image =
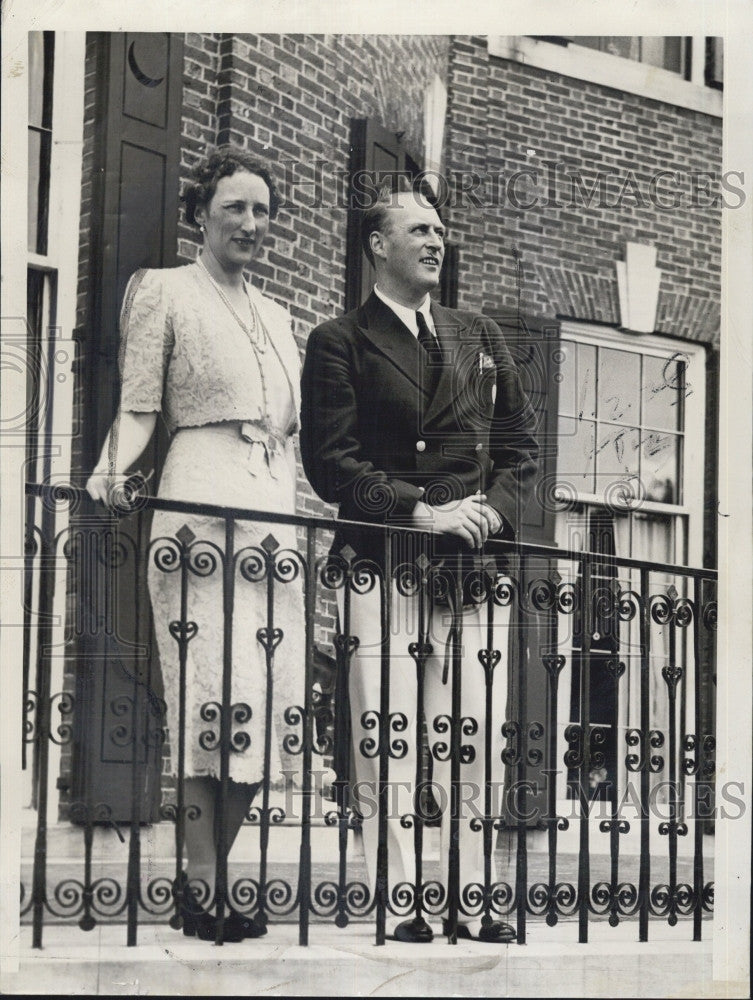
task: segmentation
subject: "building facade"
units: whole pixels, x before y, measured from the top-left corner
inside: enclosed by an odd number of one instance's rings
[[[28,303],[32,393],[46,401],[28,427],[28,480],[82,485],[94,463],[117,402],[118,310],[127,279],[137,267],[174,266],[196,258],[198,236],[182,217],[179,198],[193,163],[212,145],[234,141],[272,160],[285,200],[254,274],[263,291],[289,309],[301,352],[312,327],[362,301],[370,272],[355,239],[353,208],[356,176],[422,173],[435,192],[449,230],[441,297],[445,303],[493,315],[508,333],[539,415],[542,459],[534,500],[525,515],[525,541],[678,565],[715,565],[716,408],[721,291],[721,211],[741,198],[739,178],[721,176],[721,49],[719,39],[94,33],[39,33],[30,34],[30,165]],[[76,711],[100,722],[121,681],[102,676],[85,710],[80,693],[91,684],[68,651],[55,660],[52,691],[78,693]],[[55,752],[63,805],[84,772],[107,787],[118,767],[117,753],[95,779],[86,754],[74,742]],[[636,725],[637,686],[618,707],[597,685],[591,692],[596,721],[615,734]],[[571,638],[558,722],[560,738],[579,710],[577,627]],[[334,606],[318,609],[316,638],[323,660],[332,655]],[[298,504],[301,514],[333,513],[314,496],[299,467]],[[530,675],[533,704],[546,711],[546,678],[540,667]],[[702,680],[704,732],[712,729],[713,685],[709,675]],[[594,783],[618,776],[616,744]],[[62,580],[55,593],[60,614],[74,596]],[[165,435],[156,440],[151,462],[158,467]],[[44,449],[45,432],[59,443]]]

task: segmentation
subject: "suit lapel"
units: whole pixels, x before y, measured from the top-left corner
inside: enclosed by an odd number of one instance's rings
[[[428,397],[429,391],[423,372],[423,353],[413,333],[400,321],[395,313],[372,292],[358,312],[358,327],[362,334],[407,378]]]
[[[437,421],[453,403],[457,396],[468,384],[469,379],[473,378],[477,355],[480,348],[480,337],[473,327],[469,328],[458,316],[456,312],[432,303],[431,310],[436,332],[443,352],[444,364],[434,395],[425,414],[426,424]]]

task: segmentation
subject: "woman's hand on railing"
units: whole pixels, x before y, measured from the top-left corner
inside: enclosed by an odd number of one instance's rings
[[[85,488],[90,497],[96,502],[100,502],[113,513],[122,514],[128,513],[133,509],[134,501],[152,475],[145,477],[139,472],[129,474],[111,472],[101,469],[95,469],[87,481]]]

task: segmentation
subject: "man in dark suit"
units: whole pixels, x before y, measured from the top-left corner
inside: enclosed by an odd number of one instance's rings
[[[450,708],[447,654],[453,644],[453,605],[455,641],[458,635],[457,614],[462,614],[462,716],[472,716],[481,724],[466,776],[478,790],[484,787],[483,753],[484,679],[477,652],[488,645],[486,607],[463,599],[456,573],[469,568],[489,537],[514,538],[536,468],[537,448],[533,434],[534,416],[500,329],[489,319],[473,313],[442,308],[429,295],[438,286],[444,253],[444,227],[434,207],[416,191],[384,196],[362,216],[362,245],[377,274],[374,291],[360,308],[316,328],[309,337],[303,374],[301,447],[305,471],[314,489],[324,500],[339,504],[340,519],[418,529],[429,559],[455,567],[444,602],[428,601],[430,651],[424,662],[424,704],[417,706],[415,648],[408,648],[417,638],[416,599],[392,587],[392,633],[388,638],[380,632],[379,588],[352,600],[349,631],[361,640],[351,664],[350,688],[356,785],[378,787],[378,760],[361,749],[380,705],[380,656],[385,640],[390,642],[389,712],[405,714],[407,753],[390,758],[390,782],[395,801],[387,830],[390,886],[413,881],[413,833],[399,817],[415,813],[416,754],[422,737],[416,730],[416,714],[424,713],[431,740]],[[344,526],[337,532],[333,552],[349,545],[358,557],[385,567],[383,533]],[[459,826],[461,886],[483,883],[483,865],[478,856],[482,839],[465,816]],[[515,932],[500,920],[485,926],[472,917],[458,926],[458,936],[506,943]],[[504,715],[507,631],[498,608],[494,643],[504,653],[496,691],[495,741]],[[362,824],[367,862],[374,885],[378,822],[372,808]],[[421,916],[393,927],[396,940],[430,941],[432,930]],[[393,535],[393,565],[419,550],[406,545],[404,533]],[[449,763],[438,754],[433,775],[440,791],[448,785]],[[443,852],[447,858],[447,821],[443,819]]]

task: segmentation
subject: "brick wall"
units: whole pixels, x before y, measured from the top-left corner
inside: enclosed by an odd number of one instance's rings
[[[449,212],[452,236],[460,245],[460,304],[486,310],[516,307],[514,247],[521,256],[524,312],[617,323],[619,318],[614,261],[624,259],[624,241],[655,244],[662,277],[656,331],[714,344],[718,342],[720,300],[721,212],[708,206],[705,174],[721,172],[721,120],[710,116],[490,56],[484,38],[461,38],[453,44],[450,57],[447,162],[451,172],[480,174],[484,182],[477,192],[486,207],[469,208],[470,194]],[[660,171],[676,172],[677,178],[663,177],[652,191],[652,179]],[[598,174],[603,174],[606,198],[599,199]],[[516,171],[532,171],[512,182]],[[597,194],[587,202],[594,183]]]

